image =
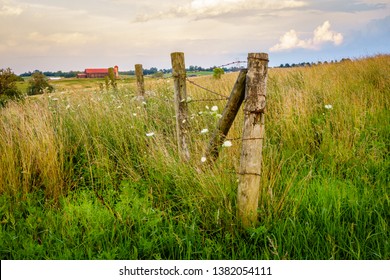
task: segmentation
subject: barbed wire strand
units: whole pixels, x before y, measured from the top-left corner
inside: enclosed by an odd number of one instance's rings
[[[236,141],[240,140],[242,141],[257,140],[263,140],[264,138],[265,137],[261,137],[247,138],[243,139],[240,137],[236,137],[238,138],[226,138],[227,141]]]
[[[204,90],[214,94],[222,97],[227,100],[229,97],[222,94],[218,93],[203,86],[198,84],[191,80],[187,78],[186,79],[187,81],[192,84]],[[223,65],[212,67],[215,68],[220,68],[231,65],[236,64],[243,63],[247,63],[247,61],[235,61]],[[218,101],[216,100],[196,100],[199,101]]]
[[[215,68],[222,68],[226,66],[233,65],[231,64],[236,64],[247,63],[247,61],[236,61],[232,62],[222,65],[214,67]]]
[[[189,80],[191,79],[186,78],[187,81],[192,84],[204,90],[219,96],[224,98],[226,101],[229,97],[224,95],[211,90],[194,82],[194,81]]]
[[[191,99],[190,101],[186,101],[189,103],[196,102],[208,102],[219,101],[223,101],[227,99],[225,98],[220,98],[218,99]]]

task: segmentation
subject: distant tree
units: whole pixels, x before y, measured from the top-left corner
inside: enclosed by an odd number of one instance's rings
[[[223,74],[225,73],[223,69],[221,68],[216,67],[216,68],[213,69],[213,77],[216,79],[220,79]]]
[[[158,72],[158,69],[156,67],[152,67],[149,69],[144,69],[144,75],[152,75],[157,72]]]
[[[14,74],[10,68],[6,68],[8,69],[1,69],[0,72],[0,106],[4,106],[8,100],[16,100],[20,99],[24,96],[23,95],[20,90],[17,89],[16,82],[21,78]]]
[[[351,62],[353,61],[349,58],[342,58],[340,62]]]
[[[53,86],[49,84],[47,77],[42,73],[38,71],[37,71],[32,74],[32,75],[29,81],[29,86],[27,90],[27,94],[29,95],[33,95],[42,94],[45,92],[51,92],[55,91]]]
[[[153,74],[154,79],[155,78],[163,78],[164,77],[164,73],[161,71],[159,71]]]

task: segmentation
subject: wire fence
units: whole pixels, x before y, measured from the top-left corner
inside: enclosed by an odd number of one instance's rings
[[[236,64],[247,63],[247,61],[236,61],[232,62],[222,65],[215,67],[213,68],[221,68],[231,65]]]
[[[191,80],[190,80],[187,76],[186,81],[195,86],[205,91],[221,97],[222,98],[214,99],[210,98],[202,99],[198,99],[192,100],[191,98],[191,102],[207,102],[218,101],[227,100],[230,98],[227,96],[222,94],[207,88]],[[247,61],[236,61],[232,62],[218,66],[212,67],[213,68],[222,68],[227,66],[236,64],[247,63]]]

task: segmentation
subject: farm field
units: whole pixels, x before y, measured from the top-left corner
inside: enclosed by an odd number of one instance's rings
[[[183,163],[177,154],[172,79],[146,79],[146,100],[137,99],[135,79],[129,78],[118,81],[118,90],[101,88],[98,80],[66,79],[52,82],[57,92],[27,98],[21,103],[10,103],[0,110],[0,253],[1,259],[216,259],[359,260],[390,260],[390,200],[389,195],[390,187],[390,55],[380,55],[353,61],[300,68],[269,69],[267,88],[266,135],[263,150],[263,163],[257,225],[244,230],[236,216],[237,185],[243,117],[241,111],[228,134],[232,147],[221,147],[220,157],[212,167],[200,161],[227,100],[204,101],[219,97],[187,82],[187,93],[193,101],[188,104],[190,115],[190,163]],[[227,73],[219,80],[206,76],[193,78],[196,83],[228,97],[238,73]]]

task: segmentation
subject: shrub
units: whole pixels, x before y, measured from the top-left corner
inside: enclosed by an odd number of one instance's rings
[[[10,68],[6,68],[8,69],[1,69],[0,72],[0,106],[4,106],[7,101],[11,99],[12,100],[16,100],[22,98],[22,93],[18,89],[15,82],[19,80],[18,76],[14,74]]]
[[[213,77],[216,79],[220,79],[223,74],[224,74],[224,70],[221,68],[214,68],[213,73]]]
[[[46,76],[40,72],[34,72],[36,73],[32,74],[31,78],[29,81],[29,86],[27,90],[28,95],[33,95],[42,94],[46,91],[49,92],[53,92],[55,88],[51,85],[50,85]]]

